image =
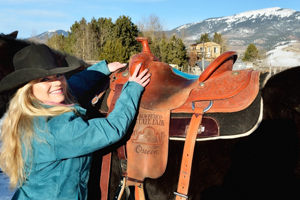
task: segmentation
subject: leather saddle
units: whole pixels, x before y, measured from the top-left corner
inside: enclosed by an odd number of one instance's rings
[[[250,105],[257,95],[259,88],[259,76],[260,72],[251,70],[246,70],[232,71],[233,65],[237,58],[237,53],[233,51],[225,52],[213,61],[197,79],[188,79],[177,74],[173,71],[171,66],[166,63],[161,62],[158,58],[151,53],[147,42],[147,38],[139,37],[136,39],[143,43],[143,51],[130,59],[128,68],[121,73],[112,74],[114,81],[109,85],[112,92],[107,100],[108,104],[112,101],[113,94],[116,89],[116,85],[125,83],[133,72],[137,64],[142,63],[141,71],[147,68],[152,75],[151,80],[142,97],[140,106],[148,110],[160,111],[169,110],[173,113],[186,112],[192,112],[192,103],[196,102],[196,107],[202,105],[203,103],[208,105],[211,100],[215,102],[209,112],[235,112],[244,109]]]
[[[109,110],[103,110],[100,112],[107,112],[111,111],[122,90],[122,85],[127,82],[129,77],[134,71],[137,64],[142,63],[141,71],[147,68],[152,75],[150,83],[146,87],[141,99],[139,111],[133,132],[130,139],[126,145],[126,149],[127,155],[122,157],[127,161],[127,169],[123,170],[128,185],[134,185],[143,183],[144,178],[158,178],[164,173],[167,163],[169,139],[185,140],[188,132],[192,117],[196,110],[205,110],[205,115],[201,112],[202,117],[195,130],[197,140],[208,140],[228,137],[220,134],[220,123],[215,115],[218,114],[232,114],[241,113],[256,102],[258,113],[249,129],[241,134],[237,134],[232,137],[238,137],[246,135],[253,131],[261,119],[260,112],[262,110],[261,106],[259,93],[260,85],[260,72],[249,69],[236,71],[232,71],[233,65],[237,58],[237,53],[233,51],[225,52],[211,63],[198,78],[189,79],[175,73],[170,65],[162,62],[155,56],[151,52],[148,43],[148,39],[143,37],[137,37],[136,39],[143,44],[143,51],[131,57],[127,68],[111,75],[109,87],[110,91],[107,97],[107,103]]]

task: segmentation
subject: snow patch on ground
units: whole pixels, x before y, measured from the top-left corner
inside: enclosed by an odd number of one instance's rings
[[[290,43],[276,47],[275,49],[268,52],[267,53],[268,57],[267,60],[267,64],[271,66],[287,67],[291,67],[300,66],[300,42],[293,40],[295,41],[290,41]]]

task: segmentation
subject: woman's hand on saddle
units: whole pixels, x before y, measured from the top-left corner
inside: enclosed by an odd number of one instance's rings
[[[134,81],[138,83],[144,87],[150,82],[150,79],[151,73],[148,73],[149,70],[147,69],[143,70],[142,72],[138,74],[139,71],[141,67],[141,63],[137,65],[133,74],[129,77],[129,81]]]
[[[126,63],[114,62],[112,63],[110,63],[107,65],[110,72],[114,72],[121,68],[125,67],[127,64]]]

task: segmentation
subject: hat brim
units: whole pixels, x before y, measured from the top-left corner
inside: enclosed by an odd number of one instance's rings
[[[75,57],[73,56],[69,56],[65,58],[68,63],[69,67],[58,67],[51,70],[38,69],[26,68],[14,71],[3,78],[0,82],[0,93],[17,88],[17,87],[22,85],[33,80],[40,78],[57,74],[61,74],[69,72],[74,70],[80,67],[81,66],[79,60]]]

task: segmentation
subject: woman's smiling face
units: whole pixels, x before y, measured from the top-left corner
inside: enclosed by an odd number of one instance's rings
[[[37,79],[37,82],[32,85],[32,92],[35,97],[40,101],[46,104],[57,103],[63,103],[65,99],[65,95],[67,91],[67,82],[63,74],[55,74],[57,75],[53,75]]]

